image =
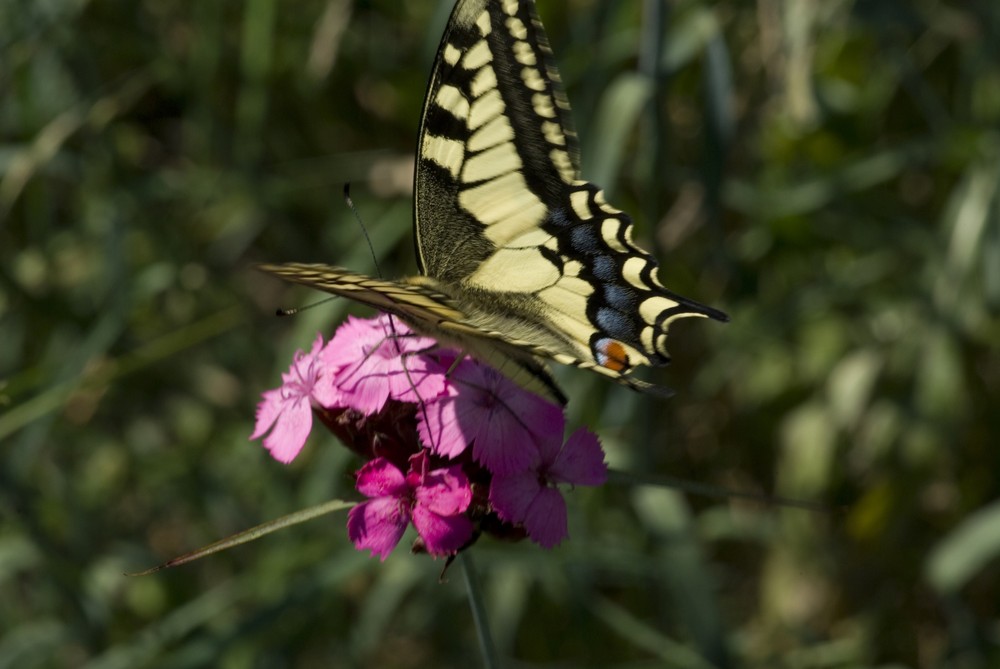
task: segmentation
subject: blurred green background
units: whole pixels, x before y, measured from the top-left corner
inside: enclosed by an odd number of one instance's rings
[[[994,2],[787,0],[729,1],[543,0],[541,8],[582,136],[584,174],[636,218],[636,236],[662,260],[661,278],[673,290],[728,311],[733,323],[685,322],[672,329],[673,366],[652,376],[678,391],[667,403],[639,396],[582,371],[560,369],[572,420],[599,431],[615,468],[820,503],[820,513],[733,498],[694,496],[631,478],[569,494],[571,540],[554,551],[484,540],[474,547],[491,628],[506,666],[613,667],[1000,667],[1000,5]],[[340,193],[348,180],[387,277],[415,271],[410,233],[412,153],[426,78],[451,2],[366,1],[0,0],[0,667],[458,667],[476,663],[477,644],[460,567],[439,585],[440,563],[399,549],[385,564],[358,554],[347,541],[343,514],[323,518],[187,566],[146,577],[123,576],[255,524],[352,491],[351,474],[360,464],[319,431],[293,466],[278,465],[249,436],[260,391],[276,386],[293,353],[340,322],[348,305],[338,300],[287,320],[272,311],[318,300],[320,294],[288,287],[251,270],[254,261],[325,261],[372,273],[374,263]]]

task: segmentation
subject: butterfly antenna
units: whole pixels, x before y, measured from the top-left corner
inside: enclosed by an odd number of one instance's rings
[[[369,248],[370,252],[376,271],[376,276],[381,279],[384,278],[370,237],[366,227],[351,197],[350,192],[351,182],[344,183],[343,195],[346,203],[359,226]]]
[[[351,182],[345,182],[343,190],[344,199],[359,226],[368,246],[378,278],[384,278],[370,236],[361,216],[351,197],[350,192]],[[405,355],[403,355],[403,368],[411,388],[417,396],[423,417],[427,421],[426,406],[415,384],[405,363]],[[392,314],[388,314],[389,318],[388,328],[391,333],[386,335],[398,347],[396,341],[400,336],[395,327],[395,320]]]
[[[345,182],[343,190],[343,194],[345,202],[354,216],[359,226],[368,246],[376,272],[376,276],[381,279],[384,278],[370,236],[364,223],[351,197],[350,192],[351,182]],[[388,314],[389,318],[389,328],[393,338],[400,336],[396,331],[394,318],[392,314]]]
[[[280,308],[276,309],[275,315],[279,317],[292,316],[317,306],[322,305],[337,298],[337,296],[331,296],[314,303],[297,308],[287,309]]]

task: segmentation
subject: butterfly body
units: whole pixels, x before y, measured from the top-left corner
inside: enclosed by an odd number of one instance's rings
[[[724,313],[676,295],[659,284],[656,259],[632,243],[630,217],[607,203],[598,187],[580,179],[577,141],[566,97],[533,2],[522,0],[460,0],[451,16],[436,58],[424,104],[416,162],[414,232],[421,275],[392,283],[329,266],[291,263],[260,268],[290,281],[346,296],[399,316],[417,331],[458,347],[492,365],[526,387],[559,402],[565,401],[542,362],[547,359],[596,371],[634,389],[664,393],[662,389],[627,375],[635,367],[667,364],[666,331],[673,319],[696,316],[727,320]]]

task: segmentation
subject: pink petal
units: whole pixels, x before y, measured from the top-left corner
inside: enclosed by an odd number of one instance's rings
[[[311,392],[312,399],[316,405],[327,408],[344,407],[342,394],[335,384],[335,373],[333,369],[322,364],[322,355],[316,361],[319,371]]]
[[[571,435],[547,471],[550,478],[555,481],[577,485],[596,486],[605,483],[607,476],[607,466],[604,460],[604,454],[597,436],[582,426]]]
[[[319,406],[327,408],[344,407],[343,395],[340,391],[333,383],[333,379],[330,373],[324,372],[318,379],[312,390],[311,397],[314,402]]]
[[[269,435],[264,439],[264,445],[277,460],[287,463],[296,457],[304,444],[312,425],[311,402],[313,397],[329,399],[328,384],[322,383],[322,364],[317,360],[323,347],[322,335],[317,335],[309,354],[297,351],[289,371],[282,374],[282,387],[263,393],[263,401],[258,405],[255,427],[251,439],[259,438],[269,431]]]
[[[412,512],[412,520],[428,551],[433,555],[442,555],[454,553],[465,545],[472,536],[474,529],[472,522],[463,515],[457,515],[445,517],[436,514],[422,504],[417,504]]]
[[[283,380],[286,385],[297,385],[299,391],[303,394],[309,394],[321,370],[325,366],[318,359],[323,347],[323,339],[321,334],[317,334],[309,354],[299,350],[294,354],[293,361],[288,373],[283,375]]]
[[[539,445],[563,432],[565,420],[559,407],[521,388],[492,368],[477,363],[460,365],[455,374],[455,384],[461,388],[456,399],[455,417],[467,442],[473,440],[473,457],[495,474],[501,475],[525,469],[540,462]]]
[[[369,415],[380,411],[390,397],[407,401],[430,400],[440,395],[446,387],[445,370],[432,360],[424,356],[407,353],[406,348],[413,343],[384,337],[373,342],[360,340],[355,342],[348,342],[354,349],[353,361],[342,366],[334,375],[334,381],[345,405]]]
[[[297,351],[291,370],[287,375],[282,375],[286,385],[298,381],[302,392],[306,392],[317,405],[325,407],[331,407],[338,406],[339,394],[333,383],[331,371],[326,364],[323,355],[329,344],[324,347],[322,334],[317,334],[310,351],[307,355]]]
[[[427,450],[421,449],[408,458],[408,464],[407,481],[413,487],[419,486],[423,483],[424,477],[430,472],[430,458]]]
[[[560,413],[562,420],[557,429],[555,427],[540,434],[536,434],[536,442],[539,453],[539,461],[542,467],[546,467],[552,464],[557,458],[562,449],[565,429],[565,417]]]
[[[370,321],[372,328],[382,333],[385,338],[395,340],[400,351],[407,353],[421,353],[439,347],[435,339],[415,334],[410,327],[399,319],[381,312],[376,318]]]
[[[458,464],[447,468],[435,470],[431,472],[422,485],[416,488],[415,497],[419,505],[440,516],[453,516],[464,512],[468,507],[472,499],[471,487],[467,478]]]
[[[544,548],[549,549],[555,546],[568,537],[566,504],[560,492],[553,488],[544,488],[534,499],[523,522],[526,531],[531,539]]]
[[[516,384],[504,378],[505,388],[501,393],[506,405],[509,409],[534,436],[537,444],[541,448],[544,443],[554,440],[561,442],[565,427],[565,417],[561,407],[523,389]]]
[[[523,470],[538,465],[541,460],[535,436],[519,420],[517,415],[504,406],[497,407],[485,414],[475,407],[466,406],[459,414],[459,422],[465,424],[479,424],[473,435],[473,457],[494,474],[502,475]]]
[[[388,397],[413,401],[417,395],[424,399],[435,397],[442,391],[445,380],[439,376],[446,370],[434,366],[431,361],[417,353],[436,347],[434,340],[414,335],[403,322],[383,314],[374,319],[351,318],[339,328],[321,356],[324,365],[335,372],[335,384],[341,388],[351,401],[348,406],[368,414],[379,411]]]
[[[400,470],[388,460],[380,457],[367,462],[357,473],[356,488],[364,495],[371,498],[391,496],[402,497],[408,493],[408,487],[405,482],[404,476]]]
[[[370,550],[373,556],[378,555],[383,562],[399,542],[407,526],[408,518],[404,506],[394,497],[383,497],[362,503],[352,508],[348,515],[348,535],[358,550]]]
[[[262,395],[263,399],[257,406],[255,428],[253,433],[249,438],[251,441],[257,439],[264,435],[271,427],[283,409],[283,404],[281,388],[265,391]]]
[[[330,371],[332,384],[338,389],[343,405],[370,414],[380,410],[388,398],[388,390],[380,380],[367,381],[368,373],[358,373],[372,358],[378,356],[377,349],[392,332],[376,319],[360,319],[350,316],[347,321],[339,327],[331,340],[319,356],[324,368]]]
[[[280,413],[277,417],[273,428],[269,435],[264,438],[263,444],[270,452],[274,458],[283,463],[289,463],[296,457],[304,445],[312,426],[312,411],[308,398],[303,397],[285,399]]]
[[[437,454],[449,458],[454,458],[461,454],[468,446],[470,440],[466,437],[456,415],[456,403],[454,398],[446,395],[424,404],[418,411],[418,433],[421,443]]]
[[[539,483],[537,474],[533,469],[503,476],[494,476],[490,485],[489,500],[494,509],[502,520],[516,524],[523,521],[532,503],[541,491],[542,487]]]
[[[337,383],[341,398],[345,405],[367,415],[378,413],[384,406],[389,397],[388,387],[384,380],[357,366],[346,368],[339,376]]]
[[[440,364],[430,356],[405,354],[398,358],[400,371],[390,376],[390,397],[402,401],[416,403],[430,401],[444,394],[448,388],[447,367]]]
[[[389,327],[387,321],[378,318],[372,319],[362,319],[351,316],[338,328],[330,342],[322,352],[321,356],[325,365],[335,370],[351,365],[357,364],[366,351],[370,350],[391,335],[393,331]],[[406,332],[410,331],[396,318],[393,322],[397,332]]]
[[[316,360],[316,359],[322,351],[324,347],[322,333],[317,333],[317,335],[313,342],[310,352],[307,354],[302,354],[301,358],[310,362]],[[300,357],[297,353],[296,358]]]

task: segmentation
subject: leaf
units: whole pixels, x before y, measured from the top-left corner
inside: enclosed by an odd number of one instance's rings
[[[925,568],[926,577],[932,587],[942,594],[953,594],[963,587],[991,561],[1000,556],[1000,501],[996,501],[968,517],[956,528],[934,547],[927,560]]]
[[[610,189],[621,169],[626,149],[629,145],[627,137],[635,126],[653,91],[653,87],[649,78],[638,74],[626,72],[618,76],[605,91],[600,101],[592,136],[599,139],[597,143],[582,150],[583,173],[586,178],[607,189],[610,196]]]
[[[338,500],[333,500],[292,513],[254,527],[170,560],[162,564],[137,573],[126,574],[132,576],[145,576],[167,568],[179,566],[227,549],[255,540],[263,536],[284,528],[310,520],[337,511],[354,507],[357,502]]]

